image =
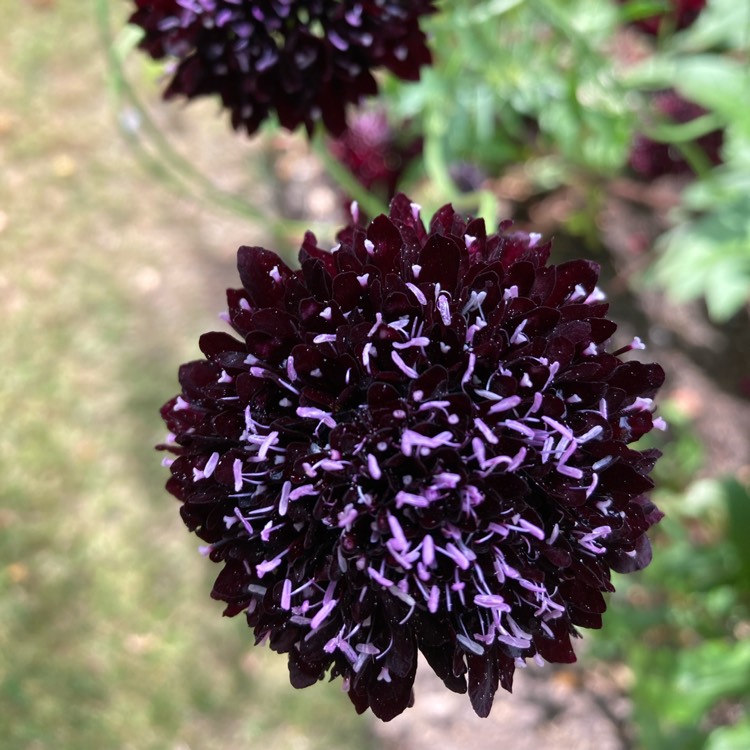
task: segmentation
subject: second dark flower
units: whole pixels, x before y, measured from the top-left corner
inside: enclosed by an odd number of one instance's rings
[[[386,68],[402,79],[417,80],[420,67],[431,60],[424,33],[419,28],[420,17],[435,11],[432,0],[265,0],[256,3],[245,0],[135,0],[137,8],[129,20],[144,29],[145,35],[140,46],[156,59],[172,58],[177,65],[164,97],[218,95],[231,114],[233,127],[252,134],[273,113],[284,127],[292,130],[303,124],[310,133],[320,119],[329,131],[338,136],[346,126],[346,107],[378,91],[373,69]]]

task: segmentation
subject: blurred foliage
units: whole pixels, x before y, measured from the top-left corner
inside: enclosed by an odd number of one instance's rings
[[[750,4],[745,0],[712,0],[693,25],[677,33],[650,38],[624,26],[671,3],[634,0],[624,5],[598,0],[454,0],[442,3],[440,13],[429,19],[435,63],[416,85],[390,79],[386,92],[394,117],[418,121],[425,135],[425,168],[435,203],[449,200],[458,192],[451,178],[451,164],[469,162],[495,178],[512,165],[523,164],[530,191],[539,194],[565,186],[577,188],[587,199],[583,215],[569,215],[566,230],[590,237],[598,225],[597,218],[611,181],[631,176],[627,165],[635,136],[642,133],[686,159],[695,173],[671,219],[673,228],[660,238],[652,276],[677,301],[705,296],[711,318],[724,322],[747,304],[750,293],[750,230],[747,191],[750,174],[750,109],[743,105],[749,95]],[[650,106],[650,93],[671,89],[708,110],[706,115],[683,125],[656,118]],[[721,164],[713,168],[694,140],[717,129],[725,133]]]
[[[669,404],[664,405],[674,432],[662,462],[657,464],[655,501],[666,515],[651,537],[656,552],[652,564],[637,576],[616,576],[618,595],[611,598],[604,631],[593,640],[593,656],[625,663],[630,673],[633,722],[640,746],[648,750],[737,750],[747,748],[750,735],[750,547],[747,543],[747,532],[750,527],[750,488],[732,477],[693,479],[701,460],[701,448],[687,420]]]
[[[383,75],[383,99],[394,123],[405,123],[424,136],[423,168],[410,171],[402,188],[419,199],[429,211],[448,201],[495,221],[497,198],[494,181],[522,165],[524,198],[541,198],[555,190],[572,188],[584,203],[562,220],[565,229],[586,239],[593,247],[611,183],[624,179],[637,179],[628,164],[636,136],[645,136],[686,160],[694,174],[670,220],[672,228],[660,237],[647,274],[677,301],[703,297],[713,320],[723,322],[745,307],[750,297],[750,223],[746,221],[748,175],[750,171],[750,110],[742,105],[750,93],[748,54],[750,47],[750,1],[712,0],[691,26],[673,34],[667,22],[658,37],[647,36],[627,25],[673,5],[669,0],[478,0],[441,0],[438,13],[424,20],[435,59],[416,83]],[[139,93],[126,76],[127,60],[140,35],[127,27],[109,45],[111,83],[123,110],[138,113],[137,127],[123,127],[128,138],[151,168],[200,198],[257,219],[257,212],[249,201],[218,188],[174,148],[153,123]],[[669,89],[708,110],[705,115],[687,123],[676,123],[654,112],[652,94]],[[327,156],[319,138],[315,146],[334,179],[372,215],[385,209],[378,196],[369,194]],[[725,133],[720,165],[713,166],[695,141],[716,129]],[[462,197],[454,179],[455,169],[468,164],[489,179]],[[160,66],[139,54],[141,70],[157,89]],[[114,35],[106,0],[95,0],[104,35]],[[271,135],[276,127],[270,122],[263,131]],[[266,216],[272,226],[280,220]]]

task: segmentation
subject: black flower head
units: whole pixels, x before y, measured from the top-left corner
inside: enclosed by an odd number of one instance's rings
[[[620,358],[639,341],[609,354],[605,344],[615,331],[597,287],[597,266],[585,260],[547,266],[550,245],[535,234],[513,233],[505,222],[497,234],[487,234],[483,219],[465,220],[446,205],[425,229],[416,204],[399,194],[389,212],[362,227],[356,213],[331,251],[322,250],[309,232],[300,250],[300,270],[291,270],[273,251],[243,246],[237,255],[242,288],[228,291],[228,319],[238,336],[209,332],[199,342],[206,358],[181,367],[182,394],[164,405],[162,414],[172,433],[169,490],[181,501],[183,521],[207,543],[204,552],[222,567],[211,596],[227,603],[225,615],[245,614],[257,640],[287,655],[293,686],[310,686],[327,675],[340,676],[355,708],[390,720],[411,704],[418,651],[452,691],[468,692],[476,713],[487,716],[499,684],[510,691],[514,671],[528,660],[571,663],[577,627],[600,627],[612,570],[629,573],[651,560],[646,532],[662,515],[646,497],[657,452],[627,447],[662,421],[652,418],[652,397],[664,379],[661,367]]]
[[[303,123],[310,133],[319,119],[330,132],[339,135],[345,128],[346,106],[378,92],[372,69],[384,67],[402,79],[417,80],[421,66],[431,61],[424,34],[419,28],[420,17],[435,11],[431,0],[224,0],[135,0],[137,8],[129,20],[145,30],[140,46],[156,59],[174,58],[179,62],[164,95],[168,98],[180,95],[190,99],[198,96],[218,94],[231,115],[233,127],[252,134],[274,111],[283,127],[293,130]]]

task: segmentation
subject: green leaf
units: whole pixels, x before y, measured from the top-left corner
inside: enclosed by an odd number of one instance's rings
[[[744,116],[742,102],[746,102],[750,91],[750,79],[746,65],[727,56],[711,55],[707,54],[681,59],[676,63],[674,86],[682,95],[710,110],[722,113],[729,121]]]
[[[683,52],[711,49],[730,49],[746,51],[750,40],[750,4],[742,0],[711,0],[692,25],[674,37],[672,47]]]
[[[713,731],[709,737],[704,750],[747,750],[750,746],[750,718],[732,726],[721,727]]]
[[[739,256],[735,258],[727,257],[709,267],[706,281],[705,296],[709,315],[714,321],[721,322],[727,321],[745,305],[750,297],[750,258]]]
[[[679,653],[675,684],[675,700],[668,705],[667,711],[670,718],[679,723],[688,723],[700,716],[722,698],[744,696],[750,689],[750,642],[735,643],[720,641],[709,641],[693,649],[685,649]]]
[[[459,26],[468,26],[485,24],[515,8],[525,2],[525,0],[487,0],[487,2],[480,3],[477,7],[468,12],[458,16],[457,22]]]
[[[654,276],[675,299],[684,301],[704,295],[711,317],[717,321],[726,321],[750,299],[750,194],[741,194],[714,206],[702,216],[686,222],[667,233],[662,240],[663,255],[654,266]]]
[[[738,562],[738,578],[743,591],[750,594],[750,546],[747,542],[747,534],[750,527],[750,489],[733,478],[725,480],[723,484],[728,514],[727,533],[728,542],[733,546]]]
[[[700,54],[687,56],[665,55],[653,55],[643,63],[635,66],[622,76],[622,83],[632,89],[651,89],[674,88],[686,98],[720,115],[723,122],[731,122],[750,119],[750,114],[743,104],[750,95],[750,78],[746,64],[725,55],[711,54]]]

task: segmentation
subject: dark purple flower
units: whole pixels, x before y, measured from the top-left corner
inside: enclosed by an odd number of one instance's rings
[[[306,688],[329,674],[341,677],[355,708],[389,720],[410,706],[419,651],[451,691],[467,692],[478,715],[487,716],[499,685],[510,691],[514,670],[527,660],[571,663],[578,626],[600,628],[611,571],[629,572],[647,566],[651,553],[646,532],[662,515],[646,497],[657,452],[627,447],[662,422],[652,417],[652,398],[664,379],[660,366],[620,359],[640,341],[609,354],[606,343],[616,330],[597,286],[598,266],[585,260],[547,266],[550,246],[537,235],[512,232],[508,221],[489,235],[482,219],[462,219],[449,205],[439,210],[426,230],[416,205],[400,194],[389,211],[362,227],[354,207],[354,222],[339,233],[337,246],[327,252],[308,232],[299,254],[301,270],[291,270],[275,253],[258,247],[239,248],[238,265],[243,288],[228,291],[228,319],[238,336],[209,332],[199,341],[206,358],[181,367],[182,394],[164,405],[162,414],[172,433],[169,490],[181,501],[184,523],[207,543],[204,552],[222,566],[211,596],[227,603],[225,615],[245,614],[257,640],[288,656],[291,684]]]
[[[674,145],[655,141],[642,134],[636,134],[633,141],[629,161],[631,168],[638,174],[651,179],[665,175],[688,174],[692,172],[690,165]],[[654,93],[652,100],[653,109],[659,115],[676,124],[687,123],[708,113],[702,106],[681,97],[674,89]],[[716,130],[699,137],[695,142],[711,165],[721,164],[721,149],[723,145],[724,135],[723,130]]]
[[[674,31],[681,30],[690,26],[697,18],[706,5],[706,0],[663,0],[664,10],[651,16],[634,21],[632,25],[648,35],[656,36],[660,34],[662,27]],[[625,4],[631,0],[617,0],[621,4]]]
[[[423,138],[409,135],[405,128],[395,129],[389,122],[386,113],[381,110],[363,111],[354,116],[348,128],[340,137],[329,142],[330,151],[336,159],[346,166],[349,170],[366,189],[383,196],[388,200],[392,199],[397,191],[399,181],[407,167],[422,152]]]
[[[233,127],[252,133],[274,112],[283,126],[291,130],[303,124],[310,133],[319,119],[331,133],[340,134],[346,125],[346,106],[378,91],[373,69],[386,68],[402,79],[417,80],[421,66],[431,62],[424,33],[419,28],[420,17],[435,11],[432,0],[242,0],[135,0],[137,8],[129,21],[143,28],[146,35],[139,46],[156,59],[176,58],[177,65],[164,97],[184,96],[190,99],[198,96],[218,94],[231,115]]]

